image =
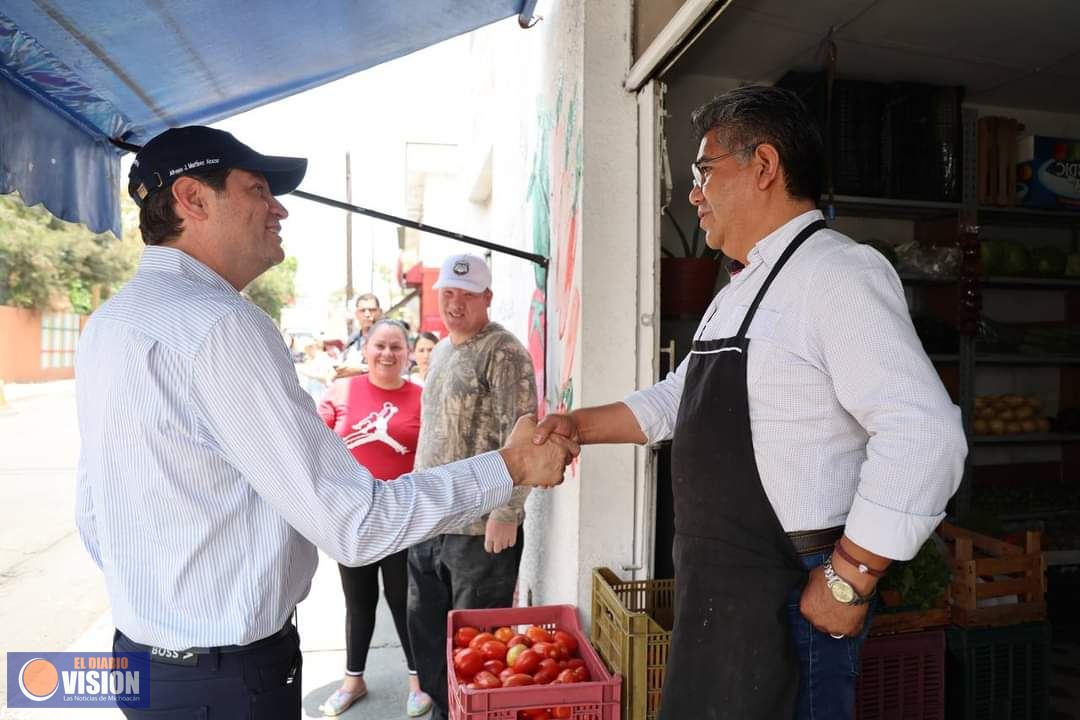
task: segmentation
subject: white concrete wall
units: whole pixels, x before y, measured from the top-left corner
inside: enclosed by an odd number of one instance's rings
[[[525,261],[496,253],[492,258],[495,299],[492,313],[537,350],[539,309],[547,308],[545,399],[549,410],[565,410],[617,400],[634,389],[636,367],[637,219],[637,98],[621,85],[630,64],[631,8],[624,0],[554,0],[537,8],[543,20],[531,30],[508,34],[481,32],[473,35],[474,79],[478,93],[471,138],[463,158],[463,168],[478,167],[491,148],[491,195],[471,203],[465,218],[465,231],[486,229],[485,238],[552,257],[546,281]],[[521,604],[573,603],[587,619],[590,608],[592,568],[600,564],[618,568],[633,561],[634,495],[634,450],[629,447],[588,447],[559,490],[533,493],[527,505],[526,541],[518,595]],[[471,190],[476,173],[464,172],[462,194]],[[490,63],[492,57],[515,58],[513,62]]]

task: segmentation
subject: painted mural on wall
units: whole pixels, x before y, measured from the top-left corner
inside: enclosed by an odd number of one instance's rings
[[[533,251],[551,258],[550,269],[535,268],[535,286],[529,310],[529,348],[537,375],[540,412],[566,412],[574,408],[574,362],[580,325],[581,297],[578,279],[575,274],[575,261],[581,218],[581,186],[583,143],[579,114],[580,102],[576,85],[569,93],[560,81],[553,109],[545,108],[542,100],[538,115],[538,131],[527,194],[530,215]],[[547,313],[554,313],[554,323],[549,326]],[[543,340],[547,337],[546,368]]]

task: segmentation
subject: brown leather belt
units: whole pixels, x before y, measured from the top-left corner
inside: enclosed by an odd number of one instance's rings
[[[803,555],[826,551],[832,548],[837,540],[843,535],[844,526],[835,526],[835,527],[818,530],[793,532],[787,533],[793,544],[797,553]]]

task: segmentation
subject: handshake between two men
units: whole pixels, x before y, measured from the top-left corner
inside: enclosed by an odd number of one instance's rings
[[[537,428],[536,418],[532,415],[524,415],[518,419],[505,445],[500,451],[514,484],[543,488],[555,487],[563,482],[566,466],[581,452],[577,441],[552,433],[541,444],[534,441]]]

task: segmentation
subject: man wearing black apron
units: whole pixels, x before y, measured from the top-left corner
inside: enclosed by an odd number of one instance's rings
[[[675,620],[659,719],[850,718],[854,713],[854,683],[873,587],[892,559],[910,559],[936,526],[960,478],[967,447],[959,416],[914,333],[899,280],[883,256],[829,229],[817,209],[823,156],[820,134],[799,99],[785,90],[758,86],[730,91],[697,110],[692,119],[700,141],[690,196],[710,246],[736,261],[741,270],[714,300],[683,363],[667,379],[620,402],[547,417],[537,429],[538,442],[553,432],[587,443],[672,441],[672,478],[676,534],[672,550],[676,577]]]

